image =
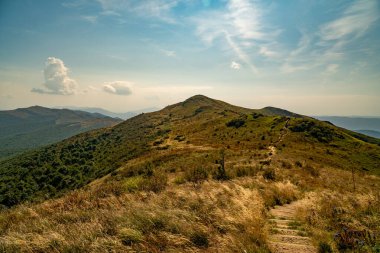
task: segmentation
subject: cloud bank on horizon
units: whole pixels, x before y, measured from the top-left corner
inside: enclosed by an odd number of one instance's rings
[[[371,101],[362,106],[361,111],[380,115],[380,107],[374,102],[380,99],[379,73],[380,59],[380,3],[376,0],[341,1],[315,0],[308,1],[218,0],[70,0],[63,3],[47,1],[13,1],[7,0],[0,3],[0,32],[4,35],[0,39],[0,87],[9,100],[2,105],[35,99],[51,103],[50,95],[59,95],[72,103],[76,101],[96,103],[106,98],[107,94],[115,95],[113,101],[103,103],[112,106],[123,105],[134,106],[137,100],[142,102],[167,104],[194,94],[207,86],[206,95],[244,102],[246,106],[276,105],[302,112],[305,97],[310,97],[316,112],[323,97],[330,96],[344,102],[338,105],[328,104],[339,112],[350,113],[348,105],[354,103],[354,97],[360,96],[363,101]],[[18,98],[19,90],[30,90],[28,99]],[[42,77],[39,71],[43,59],[47,58]],[[24,71],[22,79],[15,71]],[[176,94],[170,94],[172,87],[176,87]],[[282,98],[275,101],[271,100],[274,96]]]

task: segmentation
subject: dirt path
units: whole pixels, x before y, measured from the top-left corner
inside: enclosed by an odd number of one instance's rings
[[[276,156],[277,150],[276,145],[277,145],[282,142],[284,138],[288,133],[288,124],[289,120],[288,118],[284,126],[280,131],[280,133],[279,137],[276,141],[271,143],[268,147],[268,154],[269,154],[273,157],[275,154]]]
[[[271,233],[269,237],[269,245],[272,252],[281,253],[291,253],[295,252],[300,253],[316,253],[317,251],[316,247],[312,243],[306,232],[300,223],[295,220],[296,208],[299,203],[300,202],[296,201],[289,204],[282,206],[277,206],[270,211],[270,215],[274,217],[269,220],[271,228]]]

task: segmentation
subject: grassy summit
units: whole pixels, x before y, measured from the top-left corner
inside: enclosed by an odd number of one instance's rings
[[[272,107],[256,110],[239,107],[198,95],[155,112],[139,115],[113,127],[84,133],[42,149],[0,163],[0,203],[5,207],[15,206],[0,213],[0,249],[25,251],[102,252],[108,251],[123,252],[130,250],[154,252],[216,252],[219,248],[226,252],[269,252],[267,237],[272,231],[268,222],[269,208],[303,198],[306,202],[299,211],[298,217],[305,225],[305,233],[309,233],[315,245],[335,249],[375,249],[379,244],[372,236],[379,232],[379,207],[380,141],[336,127],[331,124]],[[363,237],[360,231],[368,231],[368,235]],[[334,232],[342,236],[334,240]],[[359,232],[343,234],[350,230]]]

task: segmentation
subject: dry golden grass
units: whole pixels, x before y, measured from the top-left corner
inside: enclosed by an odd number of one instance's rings
[[[219,158],[219,150],[180,149],[163,151],[132,160],[113,174],[95,181],[83,189],[70,192],[61,198],[37,204],[23,204],[0,213],[0,252],[191,252],[241,252],[268,252],[267,242],[268,228],[267,221],[269,209],[275,205],[282,205],[301,198],[298,213],[299,220],[304,222],[315,244],[324,243],[337,250],[340,244],[334,240],[334,234],[341,232],[343,227],[377,234],[380,226],[379,191],[380,181],[377,176],[358,174],[355,178],[356,187],[354,192],[351,173],[310,162],[303,162],[301,167],[294,165],[296,161],[285,158],[280,151],[276,156],[272,156],[269,164],[260,164],[260,161],[268,159],[264,152],[236,151],[228,151],[226,158],[226,168],[230,179],[225,181],[211,180],[216,167],[215,160]],[[188,171],[202,167],[202,180],[193,182],[185,176]],[[305,169],[306,165],[318,170],[317,174],[310,169]],[[270,178],[265,175],[268,171],[274,172]]]
[[[111,181],[100,183],[86,190],[75,191],[62,198],[35,205],[22,205],[2,213],[0,217],[0,251],[13,252],[122,252],[130,250],[152,252],[217,252],[220,248],[227,252],[255,252],[259,250],[266,251],[265,207],[263,198],[257,189],[246,188],[246,184],[252,184],[254,179],[245,178],[223,182],[207,181],[195,187],[191,184],[171,185],[165,190],[157,194],[150,192],[142,191],[132,194],[124,192],[122,183],[115,181]]]
[[[312,174],[307,170],[296,166],[281,168],[281,157],[272,160],[271,165],[255,167],[255,173],[225,181],[211,180],[211,173],[205,181],[195,183],[183,181],[175,182],[185,172],[180,168],[168,173],[166,168],[172,168],[174,163],[180,167],[186,163],[178,153],[175,157],[169,151],[153,157],[133,160],[112,176],[108,176],[94,182],[86,188],[68,193],[64,197],[39,204],[24,204],[0,213],[0,252],[126,252],[130,251],[161,252],[217,252],[221,249],[226,252],[268,252],[267,243],[267,211],[275,205],[282,205],[301,198],[297,216],[304,224],[316,244],[324,242],[337,251],[339,244],[332,235],[340,232],[343,227],[377,234],[380,226],[379,189],[379,177],[368,175],[356,176],[356,188],[353,192],[351,173],[331,168],[318,168],[319,175]],[[157,159],[164,162],[156,163],[156,169],[150,178],[155,178],[155,173],[164,173],[168,179],[163,188],[155,193],[151,190],[156,188],[139,187],[140,182],[146,182],[143,175],[130,175],[131,168],[138,170],[149,164],[154,164]],[[228,169],[230,174],[242,166],[241,156],[237,154],[228,156],[229,162]],[[191,157],[194,161],[194,169],[199,162],[212,171],[213,167],[204,159],[206,150]],[[263,175],[268,168],[275,171],[275,179],[266,179]],[[160,180],[152,180],[153,184],[161,186]],[[207,153],[211,160],[215,159],[212,153]]]
[[[372,233],[378,233],[379,223],[379,196],[380,182],[379,177],[356,173],[354,190],[351,173],[331,166],[335,162],[321,163],[324,144],[315,145],[320,154],[311,158],[307,156],[315,147],[298,142],[270,149],[266,148],[270,143],[280,138],[278,132],[267,133],[263,126],[272,124],[273,117],[257,122],[251,122],[252,126],[239,130],[227,128],[223,116],[216,130],[205,116],[205,121],[194,128],[191,118],[184,118],[162,143],[163,147],[169,145],[169,149],[158,149],[129,161],[116,171],[92,183],[83,189],[70,192],[61,198],[38,204],[25,204],[0,212],[0,252],[188,252],[268,252],[267,241],[267,211],[275,205],[281,205],[303,198],[297,217],[305,223],[316,244],[323,242],[335,249],[339,247],[333,236],[345,226],[361,231],[368,230]],[[212,179],[219,166],[221,148],[226,150],[226,172],[229,180],[217,181]],[[204,144],[204,135],[214,139],[217,145]],[[258,133],[249,130],[263,125]],[[288,140],[290,135],[280,139]],[[266,138],[261,139],[265,131]],[[181,136],[187,136],[182,142]],[[281,129],[284,122],[277,127]]]

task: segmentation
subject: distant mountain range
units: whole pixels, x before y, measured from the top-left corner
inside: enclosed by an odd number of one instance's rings
[[[337,126],[341,127],[360,133],[370,136],[378,138],[380,138],[380,117],[352,117],[330,116],[315,116],[314,118],[324,121],[328,121],[332,123]]]
[[[91,107],[83,107],[65,106],[56,107],[56,108],[61,109],[79,110],[91,113],[98,113],[114,118],[119,118],[125,120],[133,117],[141,113],[144,113],[151,112],[159,110],[160,109],[155,107],[142,109],[140,110],[130,111],[122,113],[117,113],[106,110],[101,108]]]
[[[28,108],[22,108],[14,110],[0,111],[0,159],[29,150],[59,141],[77,134],[90,130],[99,128],[113,126],[123,120],[113,118],[97,113],[93,113],[63,109],[52,109],[39,106],[33,106]]]

